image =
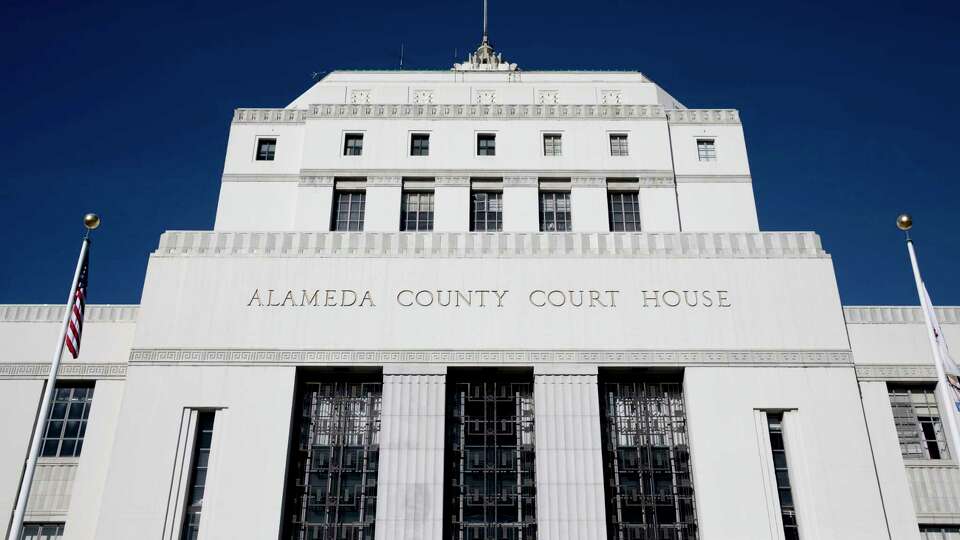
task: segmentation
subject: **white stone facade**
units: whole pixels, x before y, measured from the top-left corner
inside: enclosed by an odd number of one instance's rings
[[[150,257],[140,306],[89,306],[80,359],[63,362],[62,381],[96,381],[81,456],[42,458],[28,509],[28,523],[65,523],[64,539],[181,538],[199,412],[216,410],[199,530],[201,539],[290,537],[291,483],[303,374],[375,373],[381,384],[375,540],[447,540],[450,532],[450,374],[523,371],[532,388],[536,537],[542,540],[607,539],[612,518],[601,381],[625,377],[671,377],[681,385],[697,539],[785,539],[767,420],[781,413],[800,538],[851,540],[960,538],[960,534],[933,532],[933,526],[960,526],[960,470],[955,457],[904,459],[888,390],[900,384],[931,387],[936,379],[918,308],[841,306],[832,260],[813,232],[759,232],[742,126],[736,110],[688,110],[639,72],[526,72],[501,68],[442,72],[333,72],[283,109],[237,109],[231,126],[214,231],[167,231]],[[0,509],[11,512],[62,306],[0,305],[0,405],[4,438],[0,439]],[[433,194],[432,231],[400,231],[404,192],[412,189]],[[473,191],[502,192],[502,230],[475,232]],[[542,231],[541,192],[570,193],[569,230]],[[640,231],[611,231],[610,194],[620,190],[637,197]],[[363,230],[335,231],[338,189],[364,194]],[[960,351],[960,309],[939,309],[947,340]],[[478,134],[496,134],[496,155],[478,155]],[[429,155],[411,155],[412,134],[429,134]],[[544,155],[544,134],[561,135],[562,155]],[[347,134],[363,134],[361,155],[345,155]],[[627,135],[627,155],[611,155],[611,135]],[[258,159],[260,139],[274,140],[272,160]]]

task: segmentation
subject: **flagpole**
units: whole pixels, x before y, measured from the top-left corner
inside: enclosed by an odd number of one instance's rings
[[[89,232],[99,226],[100,218],[95,214],[87,214],[84,218],[84,223],[87,231],[84,237],[68,297],[61,330],[45,386],[44,392],[31,441],[30,451],[28,455],[11,526],[9,530],[8,540],[19,540],[36,466],[44,431],[53,397],[59,368],[65,343],[66,335],[76,296],[75,292],[77,287],[83,263],[90,244]]]
[[[933,309],[933,305],[928,305],[923,283],[920,272],[913,242],[909,235],[909,231],[912,226],[912,218],[907,214],[901,214],[897,220],[897,226],[906,233],[906,242],[914,276],[918,295],[927,331],[927,337],[933,353],[937,376],[936,390],[941,406],[945,408],[940,418],[946,417],[952,445],[952,455],[960,458],[960,425],[958,425],[956,410],[953,398],[950,393],[940,349],[935,336],[934,327],[928,312]]]

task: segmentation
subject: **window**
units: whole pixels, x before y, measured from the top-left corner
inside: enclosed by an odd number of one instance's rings
[[[471,231],[482,231],[497,232],[502,231],[502,225],[503,205],[502,192],[494,191],[475,191],[471,193],[472,204],[471,221]]]
[[[496,156],[496,134],[484,134],[482,133],[477,135],[477,156]]]
[[[429,156],[429,146],[430,134],[420,134],[416,133],[411,135],[411,139],[410,156]]]
[[[351,156],[358,156],[362,155],[363,143],[363,133],[346,133],[344,139],[344,155]]]
[[[716,151],[714,139],[697,139],[697,148],[699,161],[716,161]]]
[[[332,226],[332,230],[337,231],[362,231],[364,223],[365,199],[365,192],[361,191],[341,191],[339,190],[335,192],[334,211]]]
[[[257,140],[256,161],[273,161],[275,157],[276,143],[276,138],[261,138]]]
[[[626,134],[610,134],[610,148],[611,156],[628,156],[628,140]]]
[[[544,156],[562,156],[561,138],[561,134],[543,134],[543,146]]]
[[[434,222],[434,193],[431,191],[409,191],[403,193],[401,215],[401,222],[400,226],[402,231],[432,231]]]
[[[215,415],[215,411],[199,411],[197,415],[197,423],[190,475],[187,494],[186,514],[184,518],[181,540],[194,540],[198,538],[207,473],[212,442]]]
[[[613,371],[601,374],[600,388],[604,475],[608,523],[608,539],[696,540],[698,536],[692,480],[690,454],[681,382],[672,380],[645,380]]]
[[[81,453],[94,389],[92,384],[76,383],[59,383],[54,391],[54,398],[48,418],[40,456],[51,457],[79,457]]]
[[[445,540],[479,540],[488,539],[537,540],[536,510],[534,407],[532,373],[503,371],[458,370],[447,376],[446,459],[445,530],[443,536]]]
[[[793,497],[783,433],[783,413],[766,413],[772,454],[773,466],[780,506],[785,540],[799,540],[799,532],[796,512]]]
[[[920,524],[919,528],[922,540],[954,540],[960,532],[960,526],[956,525],[932,525]]]
[[[22,528],[20,540],[58,540],[63,537],[64,527],[64,523],[24,523]]]
[[[546,232],[563,232],[571,230],[570,192],[540,191],[539,215],[540,219],[540,230]]]
[[[638,193],[634,192],[618,191],[608,191],[608,206],[610,230],[617,232],[635,232],[641,230],[639,210]]]
[[[284,538],[331,540],[374,540],[375,534],[377,495],[377,475],[379,459],[379,439],[381,422],[382,378],[377,374],[343,373],[301,383],[299,391],[299,408],[294,412],[299,425],[294,427],[295,438],[288,484],[288,506],[290,510]]]
[[[895,424],[900,444],[902,457],[906,459],[950,459],[949,451],[946,441],[946,436],[941,421],[934,389],[933,387],[888,385],[888,390]]]

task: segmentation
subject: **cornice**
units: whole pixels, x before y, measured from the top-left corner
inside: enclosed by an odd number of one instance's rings
[[[937,377],[935,366],[930,365],[876,364],[874,365],[857,365],[856,368],[857,379],[863,381],[935,381]]]
[[[493,350],[489,351],[469,350],[310,350],[206,349],[133,349],[130,354],[129,365],[218,365],[277,366],[351,364],[368,364],[377,365],[401,363],[454,365],[461,364],[501,365],[506,364],[580,364],[672,366],[681,367],[702,366],[781,367],[853,367],[851,351],[833,350],[803,351],[783,350],[779,351],[659,350]]]
[[[98,363],[62,362],[58,371],[58,377],[74,379],[126,379],[127,364],[119,363]],[[47,378],[50,370],[50,363],[0,363],[0,379],[35,379],[42,380]]]
[[[734,109],[678,109],[669,111],[666,114],[671,124],[739,124],[741,123],[738,111]]]
[[[283,175],[286,181],[297,182],[301,185],[312,185],[304,180],[308,178],[369,178],[373,177],[428,178],[435,178],[440,186],[440,178],[465,178],[469,180],[498,180],[510,177],[515,178],[551,179],[568,178],[637,179],[641,187],[674,187],[674,176],[671,170],[594,170],[572,169],[539,169],[527,170],[505,169],[302,169],[299,175]],[[229,180],[225,176],[224,181],[262,181],[258,175],[232,175]]]
[[[235,109],[233,119],[233,123],[274,123],[303,124],[307,116],[307,111],[302,109]]]
[[[0,322],[17,323],[63,323],[65,305],[33,304],[0,304]],[[136,322],[139,305],[109,305],[87,304],[84,319],[84,323],[132,323]]]
[[[924,324],[924,317],[920,308],[912,306],[843,306],[844,314],[847,324]],[[939,322],[943,324],[960,324],[960,307],[956,306],[935,307],[935,313]]]
[[[829,258],[815,232],[702,233],[554,233],[532,232],[517,233],[415,232],[251,232],[229,231],[168,231],[161,235],[159,245],[152,257],[363,257],[479,258],[546,257],[619,258]]]
[[[678,175],[676,177],[676,181],[678,184],[683,183],[752,183],[752,177],[748,175]]]

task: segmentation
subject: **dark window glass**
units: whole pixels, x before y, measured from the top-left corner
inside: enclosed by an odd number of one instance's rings
[[[293,476],[288,484],[292,509],[287,522],[285,538],[291,540],[374,540],[377,498],[377,482],[382,384],[379,380],[347,375],[334,376],[321,382],[306,382],[302,388],[296,439],[291,472]]]
[[[332,229],[335,231],[362,231],[364,223],[365,199],[365,192],[361,191],[336,191],[334,199],[334,214],[332,222]]]
[[[429,134],[411,134],[411,143],[410,154],[413,156],[425,156],[429,155],[429,142],[430,138]]]
[[[471,195],[472,202],[471,223],[471,231],[502,231],[503,200],[502,197],[502,192],[478,191],[474,191]]]
[[[697,139],[698,159],[701,161],[716,161],[716,149],[714,140],[710,139]]]
[[[946,436],[941,421],[934,387],[905,385],[889,385],[888,391],[895,424],[900,444],[902,457],[906,459],[949,459],[950,455],[946,440]]]
[[[767,413],[767,418],[775,477],[779,498],[785,540],[799,540],[799,532],[796,511],[793,498],[783,433],[783,413]]]
[[[363,133],[346,133],[344,140],[344,155],[353,155],[357,156],[362,155],[363,143]]]
[[[215,415],[215,411],[202,411],[197,413],[197,424],[191,468],[190,481],[186,496],[186,513],[184,519],[181,540],[194,540],[198,538],[209,459],[211,449]]]
[[[496,134],[477,134],[477,156],[492,156],[496,155]]]
[[[571,217],[570,196],[569,192],[542,192],[540,194],[539,208],[540,226],[540,231],[551,232],[563,232],[571,230]]]
[[[64,523],[24,523],[21,530],[20,540],[58,540],[63,537],[64,527]]]
[[[618,231],[635,232],[641,230],[638,196],[638,193],[634,192],[608,191],[608,206],[610,229],[612,231]]]
[[[544,156],[562,156],[561,138],[561,134],[544,134],[543,138]]]
[[[403,192],[401,214],[401,231],[432,231],[434,218],[434,193],[430,191]]]
[[[628,148],[628,140],[626,134],[610,134],[610,151],[612,156],[625,156],[629,155]]]
[[[694,540],[698,537],[684,403],[681,382],[636,381],[619,374],[601,379],[600,393],[603,428],[603,459],[605,479],[605,496],[608,520],[607,537],[611,540],[633,539],[640,540]]]
[[[529,373],[506,373],[469,370],[450,377],[447,384],[446,473],[444,540],[485,539],[536,540],[536,506],[533,384]]]
[[[275,159],[276,142],[276,138],[262,138],[257,141],[256,161],[271,161]]]
[[[89,383],[58,383],[54,391],[54,397],[49,414],[41,448],[41,456],[52,457],[76,457],[81,455],[84,438],[93,395],[94,387]]]

